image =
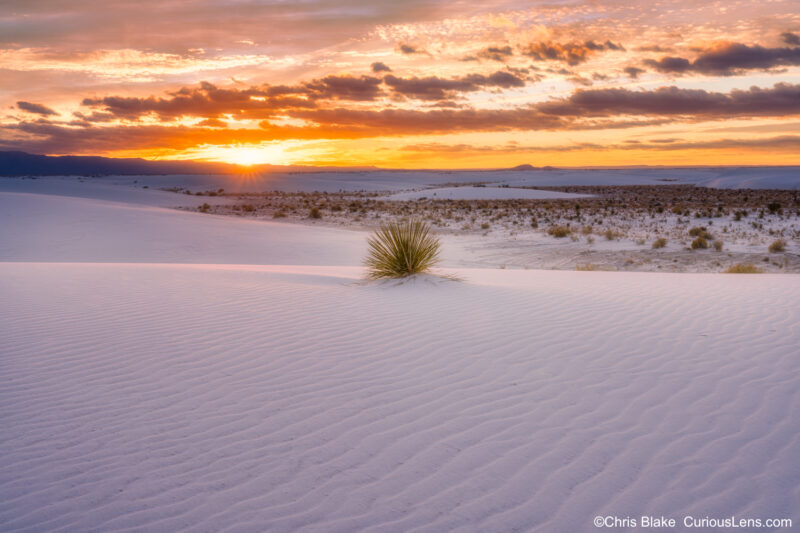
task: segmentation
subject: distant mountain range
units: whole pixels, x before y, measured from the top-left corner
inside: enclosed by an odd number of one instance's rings
[[[338,170],[351,171],[377,170],[377,167],[349,167],[345,168],[331,167],[262,165],[247,167],[224,163],[195,161],[181,161],[173,160],[155,161],[136,158],[111,158],[95,156],[51,156],[31,154],[18,151],[0,151],[0,176],[30,176],[74,175],[83,176],[121,175],[210,174],[230,174],[246,172],[313,172]]]
[[[543,170],[545,171],[556,170],[556,168],[551,166],[536,167],[532,165],[528,164],[522,164],[517,166],[502,170],[517,171],[539,171]]]

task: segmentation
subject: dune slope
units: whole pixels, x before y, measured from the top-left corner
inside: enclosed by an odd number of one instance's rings
[[[798,359],[800,286],[793,277],[461,270],[465,282],[442,282],[431,277],[404,284],[361,284],[359,268],[0,263],[0,290],[8,302],[0,312],[2,332],[0,521],[8,531],[586,531],[596,514],[624,515],[791,517],[800,521],[800,376]]]

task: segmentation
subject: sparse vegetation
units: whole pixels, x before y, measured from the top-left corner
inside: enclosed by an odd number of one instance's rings
[[[429,225],[423,221],[410,221],[390,223],[379,228],[372,237],[368,238],[368,253],[364,263],[368,268],[368,277],[372,279],[391,278],[399,278],[428,271],[438,262],[441,245],[439,239],[432,234]]]
[[[785,241],[781,239],[777,239],[770,244],[768,249],[770,253],[777,253],[784,252],[786,245]]]
[[[728,268],[724,273],[741,274],[753,274],[762,273],[764,272],[761,268],[756,267],[751,263],[745,264],[739,263]]]
[[[708,247],[708,242],[705,237],[702,236],[698,236],[697,238],[692,241],[691,246],[692,249],[707,249]]]
[[[202,191],[197,199],[206,199],[210,205],[185,208],[198,212],[251,217],[257,219],[287,219],[331,226],[358,226],[373,230],[381,225],[409,219],[423,220],[444,234],[496,234],[498,239],[507,239],[502,247],[511,247],[513,242],[537,235],[552,238],[557,245],[567,241],[571,249],[590,252],[595,263],[616,265],[621,269],[656,271],[720,271],[735,263],[757,263],[768,272],[778,268],[786,272],[800,272],[800,257],[767,249],[775,240],[782,240],[787,251],[793,242],[800,242],[800,198],[795,191],[764,191],[713,189],[683,185],[656,185],[652,186],[554,186],[547,189],[594,196],[580,199],[496,199],[454,200],[432,197],[388,202],[382,192],[364,191],[313,192],[293,191],[246,192]],[[536,268],[561,268],[565,267],[563,251],[558,246],[546,249],[534,261]],[[597,245],[608,238],[612,241],[624,239],[637,248]],[[589,258],[580,253],[568,259],[569,268]],[[636,263],[623,266],[627,257],[632,257]],[[769,209],[770,202],[780,204],[776,211]],[[322,219],[312,219],[315,207]],[[702,238],[711,253],[702,253],[703,242]],[[694,240],[695,255],[687,255]],[[669,249],[670,254],[658,253],[660,248]],[[186,193],[181,187],[172,192]],[[721,251],[718,242],[725,240]],[[770,256],[762,265],[764,255]]]

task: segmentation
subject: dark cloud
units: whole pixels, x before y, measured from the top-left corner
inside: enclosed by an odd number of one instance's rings
[[[645,64],[663,73],[682,73],[690,71],[692,68],[690,61],[684,58],[665,56],[658,60],[649,59],[644,61]]]
[[[699,141],[682,141],[675,139],[655,139],[648,142],[640,143],[633,146],[616,145],[611,148],[633,150],[668,150],[673,151],[678,150],[701,149],[705,150],[714,149],[747,149],[783,151],[800,149],[800,136],[792,135],[786,135],[769,138],[749,139],[719,139]]]
[[[637,79],[639,75],[645,72],[647,72],[643,69],[637,67],[631,66],[625,68],[624,71],[630,78]]]
[[[774,67],[800,65],[800,48],[781,47],[777,48],[766,48],[759,45],[750,46],[739,43],[730,43],[702,51],[694,61],[679,57],[666,56],[658,60],[645,60],[646,64],[661,72],[668,73],[682,73],[693,72],[710,75],[720,75],[724,76],[733,75],[741,71],[755,69],[766,70]]]
[[[522,87],[526,84],[522,79],[509,72],[499,71],[489,76],[478,74],[473,74],[457,78],[441,78],[434,76],[422,78],[415,77],[411,78],[400,78],[388,74],[383,81],[397,94],[408,97],[424,100],[443,100],[453,96],[457,92],[472,92],[487,88],[496,87],[503,88]]]
[[[51,116],[58,115],[58,113],[52,109],[42,104],[34,103],[23,101],[17,101],[16,105],[19,109],[27,112],[44,116]]]
[[[316,99],[362,101],[370,101],[375,99],[382,94],[380,87],[381,79],[370,76],[355,77],[347,75],[340,76],[332,75],[304,84],[304,86],[308,91],[308,97]]]
[[[391,72],[392,70],[391,68],[382,62],[373,62],[371,65],[372,72],[376,73],[385,72]]]
[[[795,150],[800,148],[800,136],[788,135],[761,139],[718,139],[698,141],[680,141],[680,139],[654,139],[649,141],[627,140],[621,144],[611,144],[603,145],[595,143],[581,143],[551,146],[510,144],[504,145],[483,145],[431,143],[422,143],[402,146],[403,151],[447,153],[487,153],[554,152],[562,152],[586,150],[629,150],[670,151],[700,149],[720,149]]]
[[[510,46],[506,45],[507,46],[491,46],[482,50],[477,54],[479,58],[487,59],[502,62],[506,61],[509,57],[513,56],[513,52]]]
[[[586,61],[595,53],[603,51],[613,51],[624,50],[623,46],[607,41],[604,43],[597,43],[590,40],[582,43],[575,42],[567,43],[558,43],[549,41],[535,42],[529,44],[521,50],[521,53],[538,61],[550,60],[565,62],[570,65],[577,65]]]
[[[238,117],[251,116],[267,118],[276,107],[275,98],[267,98],[265,91],[253,88],[244,90],[232,89],[220,89],[211,84],[203,82],[199,88],[183,88],[171,94],[169,98],[161,98],[152,96],[143,98],[138,97],[108,96],[97,98],[87,98],[82,101],[82,105],[100,109],[101,113],[111,114],[120,119],[135,120],[147,115],[154,114],[162,120],[172,120],[185,116],[218,117],[225,114],[233,114]],[[259,100],[252,97],[265,99]]]
[[[800,46],[800,36],[794,33],[790,32],[784,32],[780,35],[784,43],[791,46]]]
[[[400,43],[398,46],[399,51],[405,55],[418,54],[427,54],[428,52],[423,49],[413,45],[405,43]]]
[[[384,88],[390,88],[391,95],[424,100],[450,100],[459,93],[498,88],[504,89],[525,86],[525,80],[511,72],[498,71],[490,75],[475,74],[454,78],[441,78],[434,76],[423,78],[403,78],[388,74],[383,79],[371,76],[332,75],[296,85],[264,85],[245,88],[220,88],[205,81],[196,87],[184,87],[163,97],[150,96],[146,97],[111,96],[85,98],[81,104],[93,109],[91,114],[77,113],[76,118],[85,122],[107,122],[113,119],[135,121],[151,114],[166,122],[188,116],[221,119],[228,115],[241,119],[267,119],[288,110],[314,108],[333,101],[368,102],[388,95]]]
[[[424,111],[405,109],[385,109],[380,111],[347,109],[341,108],[335,109],[299,110],[291,113],[292,116],[314,122],[320,125],[321,131],[347,133],[356,136],[432,134],[471,131],[496,131],[556,129],[566,126],[561,117],[544,115],[532,107],[496,110],[476,109],[461,109],[457,110],[443,109]]]
[[[644,46],[640,46],[635,48],[636,51],[645,52],[660,52],[665,53],[673,51],[671,48],[663,47],[659,45],[646,45]]]
[[[226,128],[229,126],[225,121],[218,119],[214,118],[210,118],[202,121],[197,124],[197,126],[203,127]]]
[[[673,87],[662,87],[653,91],[620,89],[579,89],[568,97],[515,108],[497,109],[450,108],[452,100],[440,100],[430,109],[399,109],[367,110],[347,108],[300,107],[280,108],[280,115],[306,120],[307,126],[280,126],[263,120],[259,129],[223,129],[218,113],[219,97],[211,101],[206,98],[209,86],[199,93],[191,89],[177,91],[173,99],[147,99],[109,108],[102,113],[134,115],[152,108],[161,113],[200,116],[207,120],[197,126],[165,125],[157,126],[133,123],[101,126],[85,121],[82,114],[78,123],[56,123],[43,119],[0,126],[0,147],[26,150],[38,153],[99,153],[126,150],[169,148],[179,150],[205,144],[256,143],[263,141],[291,139],[353,139],[389,135],[393,136],[493,131],[582,130],[638,127],[674,122],[726,120],[732,117],[787,117],[800,115],[800,85],[780,83],[770,88],[753,88],[723,93]],[[467,77],[453,80],[415,79],[423,84],[409,92],[420,91],[427,96],[425,84],[434,81],[465,84],[461,89],[489,83],[493,75],[471,79]],[[198,109],[190,108],[183,100],[196,98]],[[197,114],[199,109],[213,112],[205,116]],[[654,145],[672,146],[678,144],[650,142]],[[505,83],[498,77],[494,83]]]
[[[722,119],[732,116],[788,116],[800,114],[800,85],[780,83],[768,89],[753,87],[748,90],[734,90],[727,94],[696,89],[683,89],[676,87],[662,87],[652,91],[635,91],[617,88],[611,89],[578,90],[567,98],[549,101],[537,105],[537,109],[544,113],[562,116],[591,117],[603,117],[621,115],[633,115],[690,116],[700,119]]]

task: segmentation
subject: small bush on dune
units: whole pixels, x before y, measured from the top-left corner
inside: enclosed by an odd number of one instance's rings
[[[724,273],[743,274],[750,274],[763,273],[763,270],[754,266],[752,263],[746,264],[739,263],[735,265],[728,268]]]
[[[712,235],[710,233],[706,228],[702,227],[694,227],[689,230],[689,235],[695,237],[701,237],[705,239],[712,239]]]
[[[620,235],[611,229],[607,229],[603,234],[605,236],[606,240],[612,241],[616,239],[616,238]]]
[[[571,234],[571,229],[567,227],[561,226],[553,226],[548,229],[547,233],[552,236],[556,238],[563,238]]]
[[[769,245],[769,252],[772,253],[777,253],[785,251],[785,247],[786,243],[782,239],[778,239]]]
[[[652,248],[657,249],[663,248],[665,247],[667,243],[667,239],[663,238],[658,238],[653,242],[652,247]]]
[[[691,246],[692,249],[707,249],[708,247],[708,243],[706,239],[702,236],[698,236],[697,238],[692,241]]]
[[[321,219],[322,215],[318,207],[314,207],[310,210],[309,214],[309,218],[314,219]]]
[[[387,224],[378,229],[373,236],[368,239],[368,253],[364,263],[368,268],[368,275],[369,279],[398,278],[429,271],[438,262],[441,244],[438,238],[431,233],[429,224],[419,221],[408,221]]]

